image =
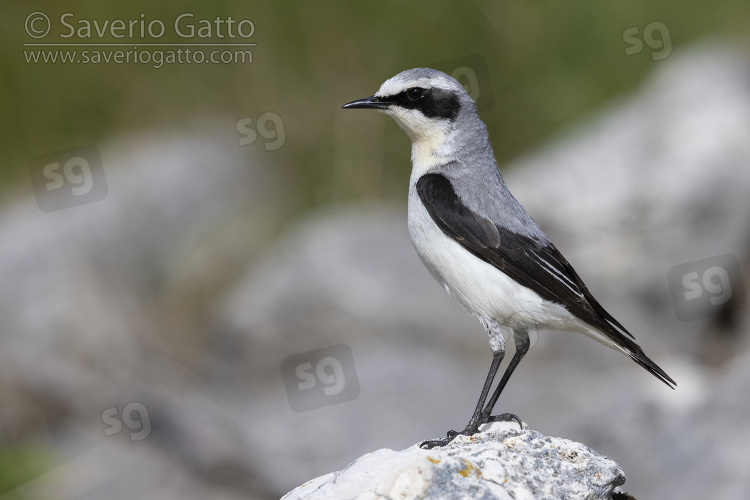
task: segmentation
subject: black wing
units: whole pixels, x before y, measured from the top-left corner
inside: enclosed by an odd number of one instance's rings
[[[546,300],[562,305],[577,317],[601,331],[614,342],[628,350],[633,359],[668,385],[675,383],[667,374],[645,355],[639,346],[632,340],[633,336],[599,304],[564,256],[548,241],[540,241],[497,226],[490,220],[471,211],[456,194],[449,179],[440,174],[426,174],[420,178],[416,185],[418,195],[432,218],[442,231],[476,256],[505,273],[520,284],[534,291]]]

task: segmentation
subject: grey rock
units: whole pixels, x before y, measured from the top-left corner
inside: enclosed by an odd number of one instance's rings
[[[206,333],[195,318],[204,315],[212,294],[234,279],[235,268],[243,266],[265,239],[268,229],[284,213],[283,199],[273,195],[278,186],[273,169],[238,146],[229,120],[173,132],[153,131],[100,145],[109,194],[101,201],[43,214],[30,197],[6,202],[0,217],[0,312],[0,379],[0,436],[9,448],[33,440],[53,451],[56,464],[51,472],[24,486],[30,498],[101,498],[121,491],[122,498],[145,497],[173,498],[164,492],[166,474],[174,480],[170,487],[175,499],[210,490],[211,465],[231,465],[252,483],[253,474],[235,452],[236,440],[226,434],[226,421],[211,408],[195,382]],[[126,426],[117,434],[107,436],[102,411],[136,401],[144,402],[151,431],[146,439],[134,443]],[[97,474],[77,464],[96,463]],[[172,440],[191,436],[183,448]],[[244,499],[254,487],[243,487]]]
[[[382,449],[362,456],[342,470],[322,476],[307,482],[285,495],[282,500],[349,499],[439,499],[466,500],[479,498],[488,500],[533,499],[611,499],[614,489],[625,482],[624,472],[617,464],[582,444],[541,434],[526,427],[521,431],[514,422],[489,424],[479,433],[471,437],[459,436],[445,447],[426,450],[419,448],[419,443],[401,451]]]

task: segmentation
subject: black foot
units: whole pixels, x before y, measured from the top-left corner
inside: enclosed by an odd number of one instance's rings
[[[486,421],[487,423],[492,422],[496,422],[503,421],[508,422],[513,421],[517,421],[522,431],[523,429],[523,424],[521,420],[517,415],[510,413],[504,413],[500,415],[491,416],[487,417]]]
[[[474,434],[479,431],[476,427],[472,429],[471,426],[467,426],[467,428],[463,431],[459,433],[454,430],[448,431],[446,438],[434,440],[426,440],[420,444],[420,448],[425,449],[431,449],[435,447],[442,447],[448,444],[454,440],[458,435],[465,435],[469,436]]]
[[[446,438],[433,440],[426,440],[420,444],[420,448],[425,449],[431,449],[437,447],[442,447],[453,441],[457,436],[461,435],[470,436],[475,434],[479,431],[479,427],[485,423],[504,421],[517,421],[519,425],[523,430],[523,425],[521,420],[517,415],[509,413],[504,413],[500,415],[489,416],[484,417],[480,422],[475,423],[471,423],[462,431],[460,433],[453,430],[448,431]]]

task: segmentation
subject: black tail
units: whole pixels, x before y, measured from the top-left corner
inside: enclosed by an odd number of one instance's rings
[[[633,342],[630,343],[633,345],[628,345],[629,355],[633,360],[652,374],[667,385],[674,390],[677,384],[669,375],[647,356],[639,346]]]
[[[618,322],[597,303],[594,309],[600,313],[598,324],[595,325],[615,343],[626,350],[629,356],[637,363],[672,389],[676,388],[676,382],[662,369],[644,353],[640,346],[633,339],[634,337]]]

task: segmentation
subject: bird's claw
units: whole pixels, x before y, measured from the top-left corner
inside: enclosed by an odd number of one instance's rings
[[[442,447],[448,444],[454,438],[450,438],[446,437],[448,438],[433,440],[427,440],[421,443],[419,447],[422,449],[431,449],[437,447]]]
[[[425,449],[431,449],[435,447],[442,447],[448,444],[454,440],[457,436],[461,435],[465,435],[469,436],[474,434],[474,433],[478,432],[478,428],[470,426],[467,426],[467,428],[460,432],[453,430],[447,431],[446,438],[433,440],[426,440],[420,444],[420,448]]]
[[[504,414],[492,416],[492,415],[482,417],[482,422],[470,423],[463,431],[459,432],[453,430],[447,431],[446,438],[433,440],[426,440],[420,444],[420,448],[425,449],[431,449],[437,447],[442,447],[453,441],[457,436],[462,435],[470,436],[479,432],[479,426],[486,423],[505,421],[506,422],[513,421],[517,421],[522,431],[523,429],[523,424],[521,419],[517,415],[510,413],[503,413]]]
[[[427,440],[421,443],[420,446],[421,449],[431,449],[437,447],[442,447],[448,444],[454,440],[459,434],[455,431],[449,431],[446,438],[433,440]]]
[[[510,413],[504,413],[500,415],[488,416],[486,420],[487,423],[492,422],[499,422],[501,421],[505,422],[516,421],[519,425],[522,430],[523,428],[523,424],[521,419],[517,415]]]

